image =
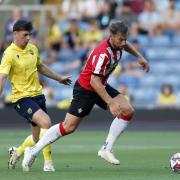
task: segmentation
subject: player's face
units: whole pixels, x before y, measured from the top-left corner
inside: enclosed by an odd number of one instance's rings
[[[21,31],[17,31],[14,33],[15,37],[15,42],[20,48],[24,49],[29,41],[30,40],[31,32],[27,31],[23,31],[25,30]]]
[[[120,32],[114,35],[111,35],[110,39],[111,37],[111,45],[114,47],[112,48],[119,49],[117,48],[122,48],[126,45],[127,35]]]

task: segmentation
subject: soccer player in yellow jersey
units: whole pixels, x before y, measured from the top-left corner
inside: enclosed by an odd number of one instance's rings
[[[41,59],[39,55],[38,49],[33,44],[29,43],[31,32],[33,29],[32,23],[25,20],[18,20],[13,27],[13,42],[4,52],[0,66],[0,96],[2,92],[4,85],[6,79],[9,78],[11,84],[12,90],[12,102],[16,111],[22,116],[28,120],[31,125],[32,129],[32,136],[31,143],[37,143],[39,139],[40,133],[40,129],[48,129],[51,125],[50,118],[46,112],[45,96],[42,93],[42,87],[39,82],[38,73],[40,73],[43,75],[55,80],[60,83],[66,85],[70,85],[71,83],[70,77],[63,77],[56,74],[49,70],[48,67],[43,64]],[[14,168],[17,161],[19,157],[17,151],[14,151],[8,164],[9,168]]]

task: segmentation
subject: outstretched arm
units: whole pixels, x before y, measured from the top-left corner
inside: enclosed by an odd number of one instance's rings
[[[0,73],[0,94],[1,96],[4,86],[7,76],[6,74]]]
[[[41,74],[46,76],[54,80],[58,81],[58,82],[63,84],[66,85],[70,85],[72,81],[71,81],[70,77],[67,77],[61,76],[51,71],[46,65],[42,64],[41,63],[38,67],[38,72],[41,73]]]
[[[133,55],[137,57],[138,58],[138,62],[145,71],[148,72],[150,67],[149,68],[149,64],[147,60],[142,56],[140,52],[136,50],[136,49],[131,43],[127,41],[125,46],[124,49],[124,50]]]

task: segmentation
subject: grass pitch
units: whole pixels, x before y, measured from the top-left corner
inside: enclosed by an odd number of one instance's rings
[[[172,172],[169,167],[169,161],[170,157],[173,153],[180,152],[180,145],[179,140],[180,136],[180,132],[132,132],[128,131],[122,135],[116,145],[115,152],[116,156],[120,159],[121,165],[117,166],[109,164],[97,156],[97,152],[106,137],[107,133],[100,131],[79,131],[71,135],[56,141],[53,145],[53,158],[56,171],[50,173],[42,171],[43,165],[43,159],[42,154],[40,154],[33,165],[31,172],[25,173],[21,171],[21,161],[19,161],[15,170],[7,170],[7,163],[9,156],[6,150],[11,146],[16,146],[20,144],[29,133],[29,130],[0,130],[0,180],[35,180],[33,179],[42,180],[115,180],[180,180],[180,175]]]

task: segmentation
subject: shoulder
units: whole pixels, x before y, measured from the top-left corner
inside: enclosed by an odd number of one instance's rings
[[[97,54],[104,54],[108,56],[109,56],[109,54],[108,50],[109,46],[106,39],[104,40],[96,46],[95,50],[94,48],[94,53]]]
[[[28,51],[35,52],[37,54],[39,54],[39,50],[38,49],[34,44],[30,43],[28,43],[27,47]]]
[[[38,49],[34,44],[30,43],[28,43],[27,47],[30,49],[34,49],[38,50]]]
[[[8,46],[3,53],[3,57],[4,56],[12,57],[14,53],[13,48],[10,46]]]

